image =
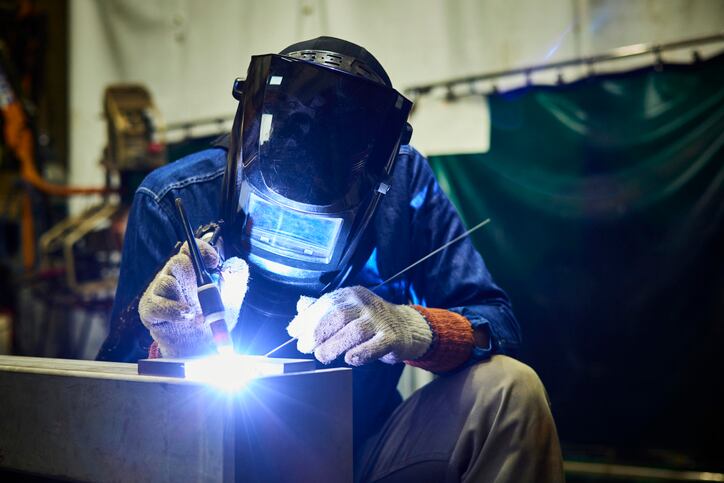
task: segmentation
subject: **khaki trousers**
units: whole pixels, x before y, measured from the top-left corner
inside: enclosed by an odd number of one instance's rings
[[[535,372],[528,366],[507,356],[496,355],[486,362],[477,364],[454,374],[440,377],[417,391],[397,408],[380,431],[364,444],[356,469],[356,481],[385,483],[400,482],[534,482],[539,483],[564,481],[561,452],[555,426],[544,387]]]

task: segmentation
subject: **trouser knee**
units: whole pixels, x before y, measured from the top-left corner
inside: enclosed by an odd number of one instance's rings
[[[475,400],[474,404],[490,404],[492,395],[496,401],[505,403],[508,408],[519,408],[523,410],[530,410],[543,408],[547,410],[549,405],[548,398],[541,380],[534,370],[525,364],[507,356],[495,355],[488,361],[479,363],[469,368],[470,372],[466,386]]]

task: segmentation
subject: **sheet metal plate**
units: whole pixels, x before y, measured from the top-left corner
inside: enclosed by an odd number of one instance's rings
[[[137,374],[136,364],[0,356],[0,480],[3,469],[61,480],[111,482],[139,481],[260,482],[287,482],[352,481],[352,378],[350,369],[326,369],[268,376],[252,380],[239,391],[228,392],[198,381]]]

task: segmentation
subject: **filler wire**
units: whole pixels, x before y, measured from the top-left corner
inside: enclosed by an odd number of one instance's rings
[[[489,217],[486,219],[467,231],[456,237],[442,246],[434,250],[420,259],[400,271],[386,280],[377,285],[372,288],[372,291],[391,281],[427,259],[441,251],[477,230],[491,221]]]
[[[271,350],[265,354],[264,353],[264,357],[267,357],[277,351],[294,341],[297,339],[295,337],[290,339],[278,346]]]

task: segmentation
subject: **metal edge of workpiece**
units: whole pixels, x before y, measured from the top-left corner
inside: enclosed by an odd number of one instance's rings
[[[118,373],[93,371],[88,371],[58,367],[58,368],[7,365],[0,362],[0,372],[13,373],[20,373],[83,378],[90,379],[97,379],[116,380],[140,382],[156,382],[178,384],[201,384],[198,382],[179,378],[169,377],[138,375],[137,372],[129,373],[120,372]]]
[[[20,356],[0,356],[0,372],[30,373],[48,375],[98,379],[118,380],[140,382],[149,382],[203,386],[209,385],[202,381],[190,380],[185,378],[138,374],[137,364],[112,362],[80,360],[44,358]],[[260,378],[285,377],[299,375],[312,372],[322,372],[352,370],[349,368],[329,368],[261,376]],[[112,369],[120,369],[116,373]]]

